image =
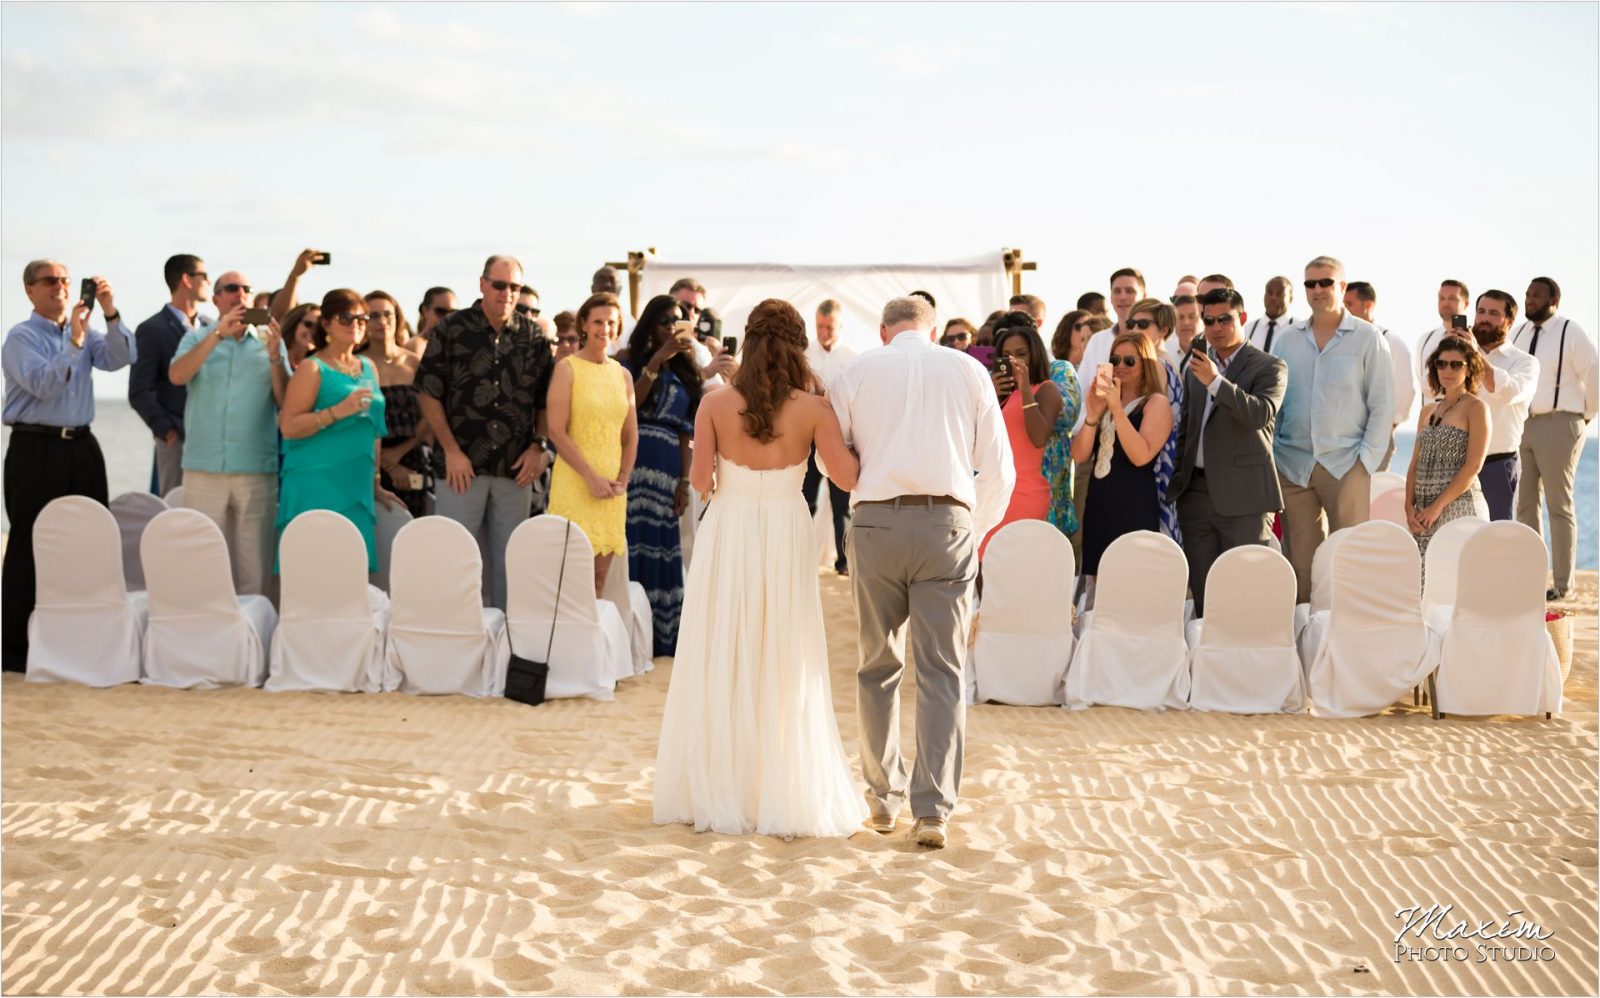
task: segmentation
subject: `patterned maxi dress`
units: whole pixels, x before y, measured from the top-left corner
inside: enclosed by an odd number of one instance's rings
[[[1180,422],[1183,409],[1183,383],[1173,365],[1163,356],[1157,357],[1165,372],[1167,396],[1172,408],[1173,424],[1168,440],[1153,462],[1159,505],[1160,531],[1181,546],[1182,540],[1176,506],[1167,496],[1167,491],[1175,469]]]
[[[1416,438],[1417,457],[1414,502],[1418,509],[1426,508],[1439,497],[1466,461],[1469,437],[1467,430],[1441,423],[1437,425],[1425,425]],[[1423,562],[1423,573],[1425,578],[1427,548],[1433,534],[1446,523],[1457,518],[1472,517],[1489,520],[1489,511],[1478,480],[1474,477],[1468,490],[1448,504],[1432,528],[1416,536]]]
[[[1062,394],[1063,407],[1045,447],[1041,470],[1050,486],[1051,496],[1048,520],[1068,537],[1079,530],[1074,499],[1075,462],[1070,458],[1072,430],[1082,405],[1081,385],[1072,364],[1066,360],[1054,359],[1050,363],[1050,376]]]
[[[381,392],[386,405],[386,435],[381,445],[386,448],[401,445],[417,436],[422,419],[418,400],[418,388],[413,384],[390,384],[382,387]],[[383,486],[399,497],[414,518],[426,514],[425,497],[433,485],[426,450],[421,446],[415,446],[402,456],[399,463],[403,471],[421,476],[423,487],[419,489],[402,488],[385,470],[383,474]]]
[[[628,488],[627,531],[630,581],[640,582],[648,595],[653,617],[653,656],[675,656],[684,592],[684,575],[679,518],[674,514],[674,500],[678,482],[687,472],[682,465],[679,434],[693,435],[695,415],[691,400],[680,379],[669,368],[662,367],[655,389],[638,402],[638,453]],[[637,375],[630,364],[630,375]]]

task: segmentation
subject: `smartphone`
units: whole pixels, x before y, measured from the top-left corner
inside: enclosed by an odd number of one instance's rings
[[[81,303],[87,306],[92,311],[95,301],[97,286],[93,278],[86,277],[81,281],[80,289]]]
[[[693,323],[686,319],[681,319],[674,322],[672,326],[672,335],[679,338],[693,335]]]
[[[266,308],[248,308],[244,310],[242,321],[247,325],[266,326],[271,320],[270,310]]]
[[[326,252],[322,252],[312,256],[311,263],[314,265],[326,265],[331,264],[331,253]]]
[[[1467,329],[1468,325],[1467,316],[1458,314],[1452,317],[1452,329]]]
[[[737,338],[733,336],[723,337],[722,341],[725,352],[732,354],[737,354]]]

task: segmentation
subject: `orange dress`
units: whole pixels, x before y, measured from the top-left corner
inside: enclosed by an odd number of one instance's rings
[[[1033,444],[1026,431],[1022,397],[1020,392],[1013,392],[1003,405],[1002,412],[1016,472],[1016,483],[1003,519],[984,539],[980,548],[980,561],[989,540],[997,530],[1014,521],[1028,519],[1046,520],[1048,516],[1051,499],[1050,487],[1042,472],[1044,449]]]

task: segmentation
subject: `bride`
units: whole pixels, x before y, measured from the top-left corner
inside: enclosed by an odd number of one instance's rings
[[[806,331],[798,312],[783,300],[766,299],[753,310],[746,325],[742,364],[729,388],[706,394],[697,413],[691,487],[712,497],[697,534],[683,601],[683,614],[659,742],[654,792],[655,822],[682,822],[728,834],[757,833],[785,836],[847,836],[860,829],[867,814],[840,739],[833,708],[812,526],[801,488],[812,443],[836,486],[853,489],[859,467],[826,400],[808,391],[814,379],[805,360]]]

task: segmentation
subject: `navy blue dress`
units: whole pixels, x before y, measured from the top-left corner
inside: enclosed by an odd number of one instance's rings
[[[1113,438],[1113,452],[1107,476],[1100,478],[1090,477],[1082,524],[1083,538],[1083,565],[1079,573],[1086,576],[1097,575],[1101,557],[1112,542],[1125,533],[1140,530],[1159,531],[1161,526],[1155,459],[1142,466],[1134,466],[1124,452],[1119,441]],[[1142,405],[1128,417],[1136,431],[1141,425],[1145,409]],[[1099,453],[1098,440],[1090,461],[1091,469]]]
[[[649,397],[638,400],[638,450],[628,489],[626,526],[630,578],[644,587],[652,610],[654,656],[674,656],[684,592],[684,577],[679,520],[673,510],[678,482],[685,475],[679,441],[680,434],[693,435],[695,414],[691,409],[691,399],[679,378],[669,369],[663,368]],[[631,363],[623,362],[631,374],[638,375]]]

